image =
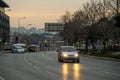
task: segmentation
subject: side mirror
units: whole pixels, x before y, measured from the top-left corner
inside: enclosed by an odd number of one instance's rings
[[[62,51],[59,49],[55,52],[60,53]]]

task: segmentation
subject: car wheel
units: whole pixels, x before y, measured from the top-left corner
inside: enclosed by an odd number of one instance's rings
[[[58,55],[58,62],[60,62],[60,57]]]
[[[77,63],[79,63],[79,60],[77,60]]]
[[[60,62],[60,59],[58,57],[58,62]]]
[[[65,61],[61,59],[60,61],[63,62]]]
[[[79,63],[79,60],[73,60],[73,62]]]
[[[73,60],[73,62],[76,62],[76,60]]]

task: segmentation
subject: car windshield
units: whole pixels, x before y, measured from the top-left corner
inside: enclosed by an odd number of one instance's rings
[[[22,48],[21,46],[15,46],[15,48],[19,49],[23,49]]]
[[[61,49],[63,50],[61,51],[67,51],[72,52],[76,51],[75,47],[65,47]]]

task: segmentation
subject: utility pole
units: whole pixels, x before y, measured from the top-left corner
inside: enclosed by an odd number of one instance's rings
[[[18,37],[17,35],[18,39],[18,42],[20,42],[20,29],[19,31],[20,25],[20,20],[27,18],[25,17],[21,17],[23,18],[18,18]]]

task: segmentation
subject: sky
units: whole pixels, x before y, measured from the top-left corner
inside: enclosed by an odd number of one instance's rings
[[[83,4],[89,1],[90,0],[4,0],[10,7],[11,8],[6,8],[6,14],[10,16],[10,26],[13,27],[18,27],[18,19],[20,18],[27,17],[23,19],[21,19],[19,20],[20,24],[20,26],[23,26],[27,28],[33,27],[40,28],[44,28],[44,23],[49,22],[57,22],[58,18],[59,20],[61,16],[65,14],[66,11],[68,11],[72,13],[80,8],[82,8]],[[11,11],[7,11],[10,9],[11,9]],[[29,25],[30,23],[31,25],[31,26]]]

